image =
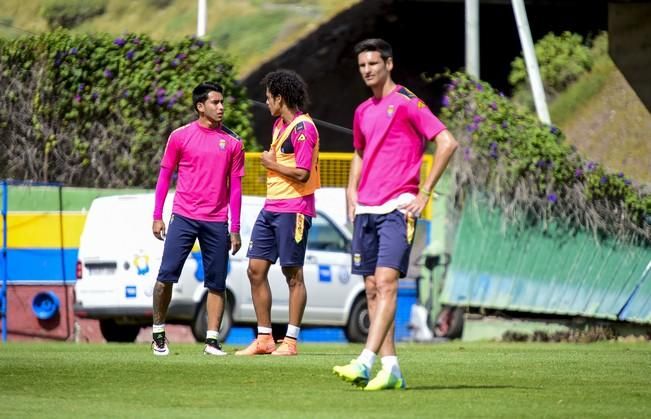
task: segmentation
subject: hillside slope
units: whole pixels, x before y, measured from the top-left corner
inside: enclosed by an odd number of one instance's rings
[[[246,74],[258,65],[291,45],[339,12],[355,4],[360,0],[298,0],[294,1],[280,0],[208,0],[208,17],[206,37],[227,50],[234,58],[240,74]],[[197,0],[170,0],[166,7],[154,6],[165,2],[158,0],[108,0],[105,14],[87,20],[73,30],[80,32],[106,32],[118,35],[126,32],[145,33],[156,39],[174,40],[196,33],[197,17]],[[41,12],[43,1],[35,0],[3,0],[0,12],[0,37],[12,37],[33,33],[38,33],[49,30]]]
[[[605,79],[600,90],[576,109],[559,124],[569,142],[575,145],[584,156],[603,165],[613,171],[620,172],[642,184],[651,184],[651,115],[623,76],[610,60],[610,64],[605,75]]]

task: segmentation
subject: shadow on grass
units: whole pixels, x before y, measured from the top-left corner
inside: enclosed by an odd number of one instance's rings
[[[406,389],[409,391],[426,390],[457,390],[480,389],[520,389],[535,390],[540,388],[520,386],[504,385],[445,385],[429,386],[410,386]]]
[[[300,346],[299,348],[299,356],[303,357],[316,356],[325,356],[343,358],[356,358],[359,356],[359,352],[355,353],[325,352],[307,352],[309,353],[304,352],[300,352]]]

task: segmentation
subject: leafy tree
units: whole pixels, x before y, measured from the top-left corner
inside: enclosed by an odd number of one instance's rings
[[[552,100],[583,74],[592,68],[594,61],[594,56],[590,48],[585,44],[582,35],[564,32],[560,36],[550,33],[545,36],[535,44],[535,51],[545,92],[548,100]],[[524,59],[520,55],[511,64],[511,71],[508,78],[510,84],[514,87],[513,96],[517,102],[533,110],[533,101],[530,91],[529,80]],[[599,37],[604,38],[605,34]]]

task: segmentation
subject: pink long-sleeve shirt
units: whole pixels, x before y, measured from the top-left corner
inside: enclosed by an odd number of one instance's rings
[[[222,128],[210,129],[201,126],[197,120],[172,132],[169,138],[161,164],[161,170],[156,189],[154,219],[162,219],[162,210],[172,174],[175,170],[178,172],[176,190],[172,212],[195,220],[228,222],[229,206],[231,215],[231,232],[239,232],[241,207],[241,179],[244,174],[244,151],[241,141],[231,132]]]

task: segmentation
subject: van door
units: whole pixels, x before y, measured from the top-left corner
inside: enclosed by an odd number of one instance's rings
[[[318,323],[322,323],[326,320],[336,323],[344,322],[347,315],[344,311],[348,296],[355,286],[350,270],[351,261],[349,252],[350,242],[340,230],[336,227],[331,219],[320,211],[317,217],[312,220],[312,226],[309,232],[308,247],[305,260],[304,275],[308,296],[307,305],[303,322],[310,323],[318,319]]]

